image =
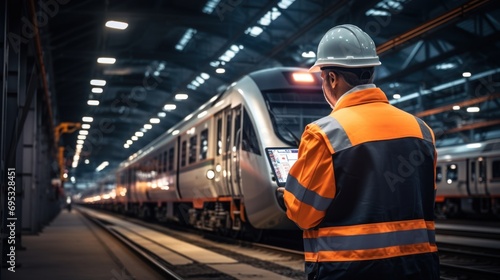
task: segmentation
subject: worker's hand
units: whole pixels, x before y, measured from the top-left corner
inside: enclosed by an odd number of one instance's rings
[[[279,187],[275,190],[280,193],[284,193],[285,189],[285,187]]]

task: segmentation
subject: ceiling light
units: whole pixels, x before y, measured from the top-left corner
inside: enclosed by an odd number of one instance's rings
[[[86,138],[86,136],[84,135],[79,135],[78,134],[77,139],[85,140]]]
[[[202,10],[202,12],[207,14],[211,14],[215,8],[216,8],[220,1],[221,0],[209,0],[205,5]]]
[[[206,73],[202,73],[201,72],[200,77],[206,80],[208,80],[210,77],[210,75]]]
[[[174,130],[172,133],[172,135],[176,135],[179,134],[180,131],[178,130]]]
[[[88,117],[86,116],[82,118],[82,121],[85,122],[92,122],[93,120],[93,118],[92,117]]]
[[[104,80],[96,79],[94,79],[90,81],[90,84],[96,86],[104,86],[106,85],[106,81]]]
[[[97,100],[88,100],[87,103],[88,105],[93,106],[97,106],[99,105],[99,101]]]
[[[148,129],[142,128],[139,130],[143,133],[145,133],[147,130]]]
[[[257,26],[252,26],[254,27],[249,27],[245,32],[245,34],[249,34],[250,36],[255,37],[259,36],[263,31],[263,29],[261,27]]]
[[[93,88],[92,89],[92,93],[101,93],[104,91],[102,90],[104,89],[95,87]]]
[[[451,108],[456,111],[456,110],[460,110],[460,106],[456,105],[455,105]]]
[[[127,144],[122,145],[125,147],[123,148],[127,148],[127,149],[131,146]]]
[[[191,119],[193,116],[193,114],[191,114],[187,116],[183,119],[185,120],[186,120],[186,121]]]
[[[124,22],[116,21],[114,21],[110,20],[112,21],[107,21],[105,25],[106,27],[116,29],[123,30],[127,28],[128,27],[128,23]]]
[[[316,57],[316,54],[312,51],[305,52],[305,51],[301,53],[302,57],[307,58],[312,58]]]
[[[175,97],[176,100],[184,100],[188,99],[188,95],[186,94],[176,94]]]
[[[223,68],[218,68],[215,70],[217,71],[215,72],[220,74],[225,73],[225,69]]]
[[[87,164],[91,163],[90,162],[89,159],[85,159],[84,163]]]
[[[150,123],[155,124],[160,123],[160,119],[158,118],[151,118],[150,121]]]
[[[80,130],[79,133],[81,135],[88,135],[88,131],[86,130]]]
[[[109,165],[109,162],[107,161],[105,161],[101,163],[96,169],[97,173],[98,172],[102,170],[107,166]]]
[[[82,124],[81,127],[83,129],[90,129],[91,125],[90,127],[90,124]]]
[[[401,97],[401,95],[399,94],[394,94],[393,97],[395,99],[400,99]]]
[[[157,116],[162,118],[165,117],[166,117],[166,113],[164,112],[159,112],[157,115]]]
[[[115,58],[107,57],[99,57],[97,60],[98,63],[103,64],[113,64],[117,61],[116,60]]]
[[[138,137],[136,136],[132,136],[131,139],[133,141],[137,141],[138,139]]]
[[[150,124],[145,124],[144,127],[146,129],[151,129],[152,127],[152,125]]]
[[[79,139],[79,140],[76,141],[77,144],[84,144],[84,140]]]
[[[131,145],[133,144],[133,141],[132,140],[128,140],[127,139],[126,144]]]
[[[463,72],[462,75],[463,77],[468,78],[466,77],[471,77],[471,73],[469,72]]]
[[[468,107],[467,110],[467,112],[471,113],[475,113],[480,111],[480,108],[478,107]]]
[[[165,106],[163,106],[163,110],[167,111],[176,110],[174,109],[178,107],[174,104],[165,104]]]
[[[282,0],[276,5],[282,9],[286,9],[292,4],[296,1],[294,0]]]
[[[144,133],[139,131],[137,132],[135,132],[135,136],[140,137],[144,136]]]

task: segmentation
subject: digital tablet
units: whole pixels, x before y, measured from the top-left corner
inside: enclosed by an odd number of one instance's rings
[[[276,179],[277,185],[280,187],[284,187],[286,182],[289,171],[293,164],[297,161],[298,157],[298,148],[291,148],[266,148],[266,154],[271,166],[271,168]]]

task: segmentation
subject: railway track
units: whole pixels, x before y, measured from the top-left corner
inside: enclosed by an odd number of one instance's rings
[[[446,280],[481,280],[500,279],[500,228],[494,225],[490,226],[455,224],[436,224],[437,237],[437,241],[440,257],[441,279]]]
[[[128,219],[119,218],[97,211],[86,209],[79,209],[83,214],[106,230],[125,244],[144,259],[147,263],[163,275],[164,279],[184,279],[188,280],[211,279],[304,279],[303,266],[303,257],[301,252],[292,252],[264,246],[246,246],[241,244],[217,242],[209,240],[198,234],[170,230],[155,224],[144,225],[144,222],[132,222]]]

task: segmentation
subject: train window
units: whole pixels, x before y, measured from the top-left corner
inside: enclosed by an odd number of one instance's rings
[[[222,153],[222,118],[219,118],[217,121],[217,146],[216,153],[217,155],[221,155]]]
[[[245,109],[243,116],[243,125],[242,146],[242,150],[243,150],[259,155],[261,154],[259,147],[258,140],[255,130],[254,126],[246,110]]]
[[[471,161],[470,164],[470,180],[471,182],[475,182],[476,180],[476,163],[475,161]]]
[[[202,160],[207,158],[208,144],[208,129],[204,129],[206,130],[201,131],[200,136],[200,153],[199,157],[201,161]]]
[[[478,167],[478,182],[484,182],[486,177],[486,173],[485,162],[481,157],[478,161],[479,166]]]
[[[169,149],[168,156],[168,171],[172,171],[174,168],[174,149],[173,147]]]
[[[187,141],[183,141],[181,145],[181,156],[180,160],[181,164],[181,167],[184,167],[186,165],[186,161],[187,145]]]
[[[226,138],[225,149],[226,153],[230,151],[231,147],[231,136],[232,120],[232,116],[231,114],[227,114],[226,117]]]
[[[458,178],[458,168],[456,164],[448,164],[447,167],[447,174],[446,179],[448,184],[450,184],[457,180]]]
[[[496,160],[492,161],[492,180],[499,181],[500,179],[500,160]]]
[[[443,177],[442,170],[441,166],[437,166],[436,169],[436,183],[437,183],[441,182]]]
[[[196,160],[197,141],[197,135],[195,135],[191,137],[189,141],[189,162],[190,164],[195,162]]]
[[[164,151],[163,156],[163,172],[165,173],[167,170],[167,163],[168,155],[167,151]]]

